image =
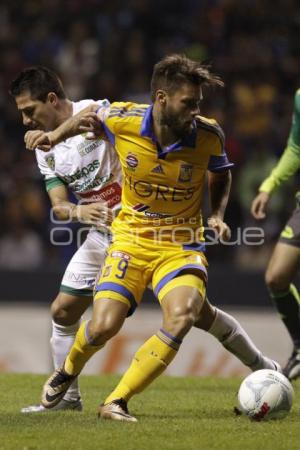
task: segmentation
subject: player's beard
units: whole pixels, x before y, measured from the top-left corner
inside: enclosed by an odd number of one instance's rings
[[[178,113],[168,110],[169,111],[164,111],[164,112],[161,117],[161,125],[164,125],[169,127],[172,133],[176,138],[177,139],[181,139],[185,137],[190,132],[191,124],[186,122],[183,122],[182,119]]]

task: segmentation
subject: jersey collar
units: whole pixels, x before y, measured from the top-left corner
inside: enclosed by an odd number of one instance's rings
[[[169,146],[162,149],[159,144],[153,130],[153,117],[152,113],[153,109],[153,105],[150,105],[146,110],[142,123],[140,133],[141,136],[150,138],[153,142],[156,145],[159,157],[163,157],[167,154],[171,152],[178,151],[182,150],[183,147],[188,147],[195,148],[196,145],[197,131],[196,121],[194,121],[192,131],[182,139],[177,141]]]

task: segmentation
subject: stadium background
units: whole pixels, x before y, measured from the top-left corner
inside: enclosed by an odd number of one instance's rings
[[[76,245],[63,245],[70,239],[68,228],[55,233],[55,240],[62,245],[51,246],[49,237],[54,225],[49,222],[49,203],[33,155],[25,150],[23,143],[24,128],[13,101],[8,95],[9,82],[23,67],[34,64],[48,65],[61,75],[69,98],[73,100],[84,98],[107,98],[112,101],[121,99],[148,102],[149,82],[153,64],[166,53],[179,52],[212,64],[213,71],[221,75],[226,84],[225,89],[206,93],[201,114],[217,118],[225,131],[227,152],[234,163],[232,194],[226,218],[233,230],[233,242],[238,236],[238,230],[261,225],[266,233],[265,244],[257,246],[237,245],[209,247],[208,254],[210,265],[209,293],[214,302],[235,312],[260,347],[283,362],[288,355],[290,343],[281,323],[272,310],[263,281],[263,273],[274,242],[293,207],[293,196],[298,182],[296,178],[284,186],[273,198],[268,219],[262,224],[256,224],[249,214],[250,203],[259,185],[284,148],[290,126],[294,91],[299,86],[300,12],[297,0],[179,0],[175,2],[146,0],[111,1],[93,0],[12,1],[2,0],[0,7],[0,213],[0,334],[2,342],[7,342],[0,351],[0,368],[4,371],[48,371],[50,367],[49,345],[50,323],[48,307],[56,292],[66,263],[75,250]],[[90,371],[122,371],[134,349],[156,327],[160,317],[158,307],[148,308],[153,303],[148,293],[144,308],[126,326],[125,332],[102,357],[90,366]],[[219,373],[223,375],[237,373],[243,370],[233,359],[228,360],[207,337],[192,333],[187,344],[191,360],[179,360],[172,373]],[[78,230],[75,225],[72,230],[75,236]],[[24,345],[20,352],[20,339]]]

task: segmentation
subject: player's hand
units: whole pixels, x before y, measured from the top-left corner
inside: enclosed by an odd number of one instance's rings
[[[81,205],[76,205],[76,217],[79,222],[96,226],[105,224],[110,226],[114,218],[114,214],[112,210],[105,205],[107,204],[98,202],[97,203],[93,203]]]
[[[264,219],[266,216],[266,208],[268,203],[270,199],[270,194],[269,194],[265,192],[260,192],[254,199],[251,206],[251,212],[254,218],[260,220]]]
[[[210,228],[211,228],[216,231],[217,234],[219,239],[226,242],[230,240],[231,236],[231,231],[229,227],[220,217],[216,216],[212,216],[208,218],[207,222]]]
[[[31,150],[35,150],[37,148],[44,151],[49,151],[53,145],[52,135],[51,132],[46,133],[46,132],[39,130],[30,130],[32,131],[27,131],[24,137],[24,141],[27,149]]]
[[[105,135],[102,124],[101,123],[96,113],[91,111],[84,114],[80,119],[79,123],[79,127],[80,131],[85,132],[87,133],[86,139],[96,139],[100,137],[103,138]]]

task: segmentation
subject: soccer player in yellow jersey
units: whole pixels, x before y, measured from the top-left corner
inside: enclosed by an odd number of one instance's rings
[[[115,147],[121,163],[123,175],[122,210],[113,223],[114,238],[95,288],[94,307],[91,321],[82,325],[77,334],[75,342],[62,368],[54,373],[45,384],[42,399],[43,406],[51,408],[57,403],[69,385],[80,372],[88,359],[119,331],[127,315],[133,312],[138,304],[147,285],[150,281],[163,310],[163,323],[159,331],[140,347],[127,371],[116,388],[100,407],[99,413],[101,417],[115,420],[136,421],[128,412],[127,403],[130,398],[144,389],[163,372],[177,354],[183,339],[193,325],[210,332],[254,370],[262,367],[276,369],[278,365],[261,354],[245,335],[239,324],[230,316],[211,305],[206,298],[207,262],[203,253],[204,243],[201,207],[205,178],[207,173],[212,215],[207,221],[223,240],[230,238],[230,230],[223,220],[231,183],[230,166],[224,148],[224,135],[216,122],[199,116],[199,105],[202,94],[202,85],[223,85],[219,78],[211,74],[206,67],[183,56],[173,55],[162,59],[154,68],[151,86],[153,105],[142,105],[130,103],[113,103],[110,108],[100,108],[97,113],[107,135]],[[49,135],[45,141],[45,149],[57,139],[65,138],[78,131],[78,120],[73,118],[73,122]],[[94,117],[92,113],[83,118],[84,130],[89,130],[89,117]],[[27,143],[30,148],[35,145],[32,141]],[[44,141],[38,141],[41,149]]]

